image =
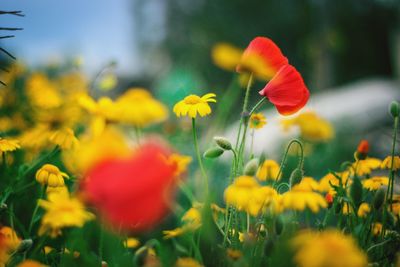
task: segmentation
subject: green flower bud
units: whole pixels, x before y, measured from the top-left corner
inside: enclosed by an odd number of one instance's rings
[[[275,231],[277,235],[280,235],[282,232],[284,228],[284,224],[282,219],[281,217],[277,217],[275,221]]]
[[[353,182],[350,188],[350,195],[354,203],[358,208],[362,201],[363,191],[363,189],[362,184],[359,178],[355,177],[353,180]]]
[[[400,110],[399,103],[396,101],[392,101],[390,105],[389,110],[390,114],[394,117],[398,117],[400,112]]]
[[[244,175],[253,176],[255,175],[258,169],[259,163],[259,162],[258,158],[254,158],[247,162],[247,163],[244,168]]]
[[[204,152],[203,157],[208,158],[217,158],[223,154],[224,152],[224,150],[222,148],[218,147],[213,147],[211,148],[210,148]]]
[[[303,177],[303,170],[299,168],[296,168],[291,174],[289,180],[291,188],[292,187],[297,184],[300,183]]]
[[[377,210],[379,210],[382,206],[385,200],[385,193],[384,189],[379,189],[375,194],[373,201],[373,207]]]
[[[214,140],[217,145],[221,148],[225,150],[232,150],[232,146],[229,140],[223,137],[216,136],[215,138],[214,136]]]

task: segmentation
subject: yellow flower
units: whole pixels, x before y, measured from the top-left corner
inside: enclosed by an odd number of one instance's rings
[[[353,213],[353,208],[348,202],[344,202],[346,203],[343,203],[342,212],[343,215],[348,215],[352,213]]]
[[[275,204],[275,202],[277,194],[276,190],[271,187],[266,186],[262,186],[253,190],[251,198],[249,200],[248,206],[246,210],[250,215],[255,216],[259,215],[261,213],[267,211],[265,210]]]
[[[192,118],[196,118],[197,114],[197,113],[202,117],[207,115],[211,113],[211,109],[208,103],[209,102],[216,102],[216,98],[215,100],[216,95],[212,93],[209,93],[205,95],[201,97],[200,97],[196,95],[190,95],[186,97],[182,100],[177,103],[173,108],[173,112],[175,113],[177,117],[186,116],[188,116]]]
[[[240,250],[228,248],[226,252],[227,252],[227,256],[231,259],[233,260],[237,260],[243,256],[242,252]]]
[[[50,187],[60,187],[64,186],[64,178],[68,178],[69,176],[65,173],[60,171],[59,168],[51,164],[44,164],[36,173],[36,179],[39,183],[43,185],[47,185]]]
[[[19,267],[44,267],[47,265],[44,265],[39,262],[32,260],[29,259],[25,260],[16,266]]]
[[[13,151],[20,148],[19,141],[10,139],[5,139],[0,137],[0,153],[4,153],[6,152]]]
[[[320,187],[318,182],[313,178],[308,176],[304,177],[303,177],[300,183],[296,185],[296,190],[307,191],[317,191],[319,188]]]
[[[296,250],[294,258],[295,263],[300,267],[366,267],[368,263],[366,255],[357,246],[352,237],[343,234],[337,230],[325,230],[327,231],[319,232],[308,231],[300,232],[292,241],[292,245]]]
[[[332,139],[334,135],[334,131],[332,125],[326,120],[320,117],[314,112],[305,112],[293,118],[283,120],[282,123],[284,130],[288,130],[294,126],[297,126],[300,130],[301,137],[307,140],[315,142],[324,142]]]
[[[21,240],[17,235],[15,231],[11,228],[6,226],[4,226],[0,228],[0,236],[1,240],[0,249],[0,266],[5,266],[9,259],[11,254],[17,249],[21,242]]]
[[[165,160],[171,165],[175,165],[176,167],[175,173],[174,174],[175,176],[179,176],[183,173],[187,171],[187,168],[191,161],[192,161],[192,157],[178,154],[176,153],[172,153],[174,154],[169,155],[167,159]]]
[[[139,127],[145,127],[157,123],[161,122],[167,119],[168,115],[168,110],[166,106],[154,98],[152,96],[148,90],[141,88],[130,88],[122,95],[117,99],[115,103],[116,103],[119,115],[118,120],[119,122],[126,123]]]
[[[374,223],[372,226],[372,231],[373,235],[380,235],[382,233],[383,225],[380,223]]]
[[[62,103],[62,99],[60,94],[57,89],[56,85],[45,75],[41,73],[34,73],[27,79],[26,84],[26,91],[27,95],[31,102],[34,106],[39,108],[48,109],[59,107]]]
[[[394,195],[392,201],[393,201],[391,205],[392,211],[392,212],[395,216],[399,216],[400,218],[400,195],[396,194],[398,195]]]
[[[377,176],[370,178],[362,181],[363,187],[367,189],[372,191],[380,189],[383,185],[388,185],[389,180],[388,177],[380,176]]]
[[[369,212],[370,214],[371,209],[368,203],[362,203],[359,207],[357,214],[360,217],[364,218],[366,217]]]
[[[134,238],[127,238],[124,242],[124,247],[126,248],[130,248],[130,249],[138,247],[140,245],[140,241],[138,239]]]
[[[49,138],[50,141],[55,144],[66,150],[74,148],[79,145],[79,141],[78,140],[75,136],[73,130],[69,128],[64,128],[62,129],[54,132]]]
[[[78,199],[74,197],[70,197],[69,194],[64,192],[65,193],[61,193],[53,194],[48,195],[48,200],[39,199],[38,205],[44,209],[45,209],[45,213],[42,218],[41,225],[39,231],[39,235],[49,233],[51,237],[57,236],[60,232],[62,228],[69,227],[82,227],[86,221],[94,219],[94,215],[91,213],[86,211],[84,206]]]
[[[261,113],[253,113],[250,117],[249,126],[250,128],[255,129],[259,129],[263,127],[267,122],[265,116]]]
[[[276,161],[272,160],[265,160],[259,168],[256,174],[256,176],[260,181],[273,180],[279,180],[281,175],[278,178],[278,175],[280,168],[279,164]]]
[[[84,173],[96,164],[109,159],[122,159],[131,156],[131,151],[125,138],[120,131],[110,127],[106,127],[102,133],[97,136],[85,135],[80,140],[80,145],[74,149],[63,152],[62,156],[63,162],[68,169],[72,172],[80,173],[80,174]]]
[[[332,186],[339,186],[340,184],[340,180],[334,174],[330,173],[328,173],[328,174],[321,178],[319,182],[319,191],[322,192],[329,192],[333,197],[336,193],[336,192]],[[341,178],[342,184],[344,188],[347,183],[348,183],[349,173],[350,172],[341,172],[343,173],[337,172],[336,175]]]
[[[389,156],[385,158],[381,164],[380,168],[381,167],[383,169],[391,169],[392,162],[393,160],[393,170],[397,170],[400,169],[400,157],[398,156],[394,156],[394,161],[393,158],[390,156]]]
[[[204,265],[202,265],[198,262],[192,258],[186,257],[182,258],[180,258],[176,261],[175,266],[176,267],[201,267]]]
[[[165,230],[163,231],[164,237],[164,239],[168,239],[179,236],[185,233],[194,231],[201,227],[202,220],[201,217],[200,206],[196,206],[198,207],[193,207],[188,210],[182,217],[183,226],[181,227],[176,228],[172,230]]]
[[[236,67],[239,63],[241,59],[242,54],[242,50],[239,49],[229,44],[225,43],[217,43],[212,49],[212,57],[214,64],[221,68],[225,70],[231,71],[235,71]]]
[[[225,201],[226,203],[235,206],[239,210],[247,210],[250,200],[253,196],[254,190],[260,187],[260,186],[254,178],[249,176],[240,176],[234,180],[233,184],[229,185],[225,190],[224,195]]]
[[[358,176],[362,176],[368,174],[369,174],[374,170],[380,167],[381,165],[381,160],[380,160],[376,158],[368,158],[361,160],[357,160],[352,164],[352,168],[350,170],[351,174],[355,172]]]
[[[48,186],[46,189],[46,193],[47,195],[55,193],[60,193],[64,194],[65,193],[69,193],[68,188],[64,185],[65,186],[52,187]]]
[[[282,205],[284,209],[288,209],[293,210],[302,211],[308,208],[314,213],[319,212],[320,208],[325,208],[328,206],[325,198],[318,193],[311,191],[312,187],[308,181],[303,181],[298,184],[292,187],[291,191],[285,192],[282,196]]]

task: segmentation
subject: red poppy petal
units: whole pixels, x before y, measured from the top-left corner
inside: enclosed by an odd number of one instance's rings
[[[284,65],[273,78],[259,93],[263,96],[267,97],[270,102],[284,110],[289,110],[289,112],[294,113],[292,110],[297,110],[304,106],[307,102],[309,97],[309,93],[300,74],[293,66],[289,65]]]
[[[280,49],[271,39],[264,37],[255,37],[250,43],[243,53],[241,61],[244,62],[246,61],[246,58],[250,57],[255,54],[261,57],[268,68],[278,71],[282,66],[288,64],[288,60],[282,53]],[[242,65],[237,65],[237,71],[239,72],[243,71]]]
[[[309,98],[309,91],[307,90],[305,90],[304,94],[303,99],[298,105],[292,106],[283,106],[275,105],[278,111],[281,115],[290,115],[295,113],[305,106]]]

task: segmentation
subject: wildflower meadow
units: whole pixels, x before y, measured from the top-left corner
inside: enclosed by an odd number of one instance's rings
[[[222,40],[207,50],[211,63],[209,67],[229,76],[232,80],[217,90],[213,87],[198,89],[194,83],[193,91],[181,93],[172,100],[166,100],[151,88],[125,86],[117,92],[118,77],[109,70],[115,63],[100,67],[97,75],[89,75],[83,71],[80,58],[66,59],[56,64],[34,66],[24,63],[24,58],[12,59],[3,64],[6,71],[0,73],[0,183],[0,266],[148,266],[198,267],[202,266],[339,267],[400,266],[400,151],[399,136],[400,104],[395,98],[385,103],[384,112],[391,128],[389,132],[377,129],[390,141],[383,143],[367,136],[353,138],[341,133],[338,126],[308,106],[314,92],[289,55],[297,52],[284,49],[285,45],[269,36],[254,35],[244,47]],[[284,137],[276,154],[261,141],[274,138],[268,127],[272,122],[272,115],[276,118],[277,134]]]

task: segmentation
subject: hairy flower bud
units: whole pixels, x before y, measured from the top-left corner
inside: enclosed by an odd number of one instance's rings
[[[259,164],[259,160],[258,158],[254,158],[247,162],[247,163],[244,168],[244,175],[253,176],[255,175],[258,169]]]
[[[221,148],[225,150],[232,150],[232,146],[229,140],[224,137],[223,137],[218,136],[214,137],[214,140],[217,145]]]
[[[373,201],[373,205],[376,210],[379,210],[382,206],[385,200],[385,193],[384,189],[379,189],[375,194]]]
[[[391,102],[389,109],[390,114],[394,117],[398,117],[400,112],[400,110],[399,103],[396,101],[392,101],[394,102]]]
[[[224,152],[224,150],[222,148],[218,147],[213,147],[208,149],[204,152],[203,157],[208,158],[217,158],[223,154]]]
[[[350,188],[350,195],[353,201],[357,208],[361,203],[362,201],[363,192],[363,189],[362,184],[359,178],[355,177],[353,180],[353,182]]]
[[[299,168],[296,168],[291,174],[289,179],[290,183],[291,188],[292,187],[297,184],[300,183],[303,177],[303,170]]]

